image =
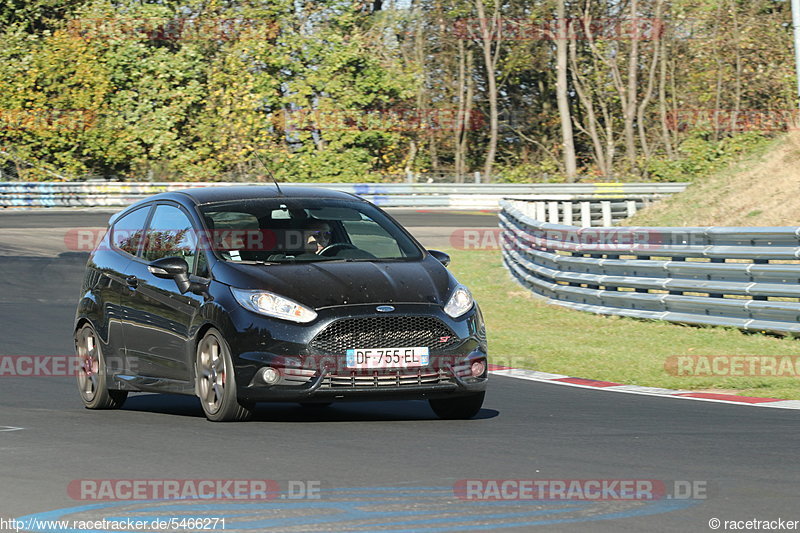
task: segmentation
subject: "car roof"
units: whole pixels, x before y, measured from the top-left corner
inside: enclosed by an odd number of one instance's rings
[[[188,196],[198,204],[239,200],[279,198],[283,197],[292,198],[324,198],[353,200],[357,198],[353,195],[345,192],[320,187],[282,186],[279,191],[275,185],[255,185],[251,186],[226,186],[189,188],[173,192]]]
[[[364,201],[357,196],[346,192],[325,188],[309,186],[282,186],[279,192],[275,185],[243,185],[237,186],[196,187],[161,193],[144,198],[114,214],[109,220],[109,224],[113,224],[122,214],[129,212],[145,204],[161,200],[171,200],[185,203],[187,199],[196,205],[241,200],[287,198],[316,198]]]

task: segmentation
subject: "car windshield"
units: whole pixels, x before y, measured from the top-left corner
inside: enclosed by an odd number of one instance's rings
[[[417,260],[422,257],[422,250],[397,224],[373,206],[364,202],[332,199],[286,198],[229,201],[202,205],[200,210],[209,232],[208,244],[223,261],[245,263],[276,263],[334,261],[400,261]]]

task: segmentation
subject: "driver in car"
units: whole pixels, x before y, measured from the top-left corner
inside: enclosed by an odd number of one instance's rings
[[[310,226],[306,231],[306,252],[318,254],[324,249],[331,244],[332,236],[330,225],[325,222],[317,221]]]

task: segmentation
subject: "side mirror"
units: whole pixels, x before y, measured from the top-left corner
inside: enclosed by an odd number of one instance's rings
[[[451,260],[450,256],[443,252],[436,250],[429,250],[429,252],[433,257],[439,261],[446,267],[450,264]]]
[[[187,261],[180,257],[166,257],[152,262],[148,265],[148,271],[155,276],[162,279],[173,279],[178,287],[179,291],[183,294],[193,289],[193,284],[189,279],[189,269]]]

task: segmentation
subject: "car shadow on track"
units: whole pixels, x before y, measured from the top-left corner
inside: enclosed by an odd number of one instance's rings
[[[341,402],[325,407],[306,407],[293,403],[258,403],[252,422],[342,422],[365,421],[405,421],[438,420],[425,401],[385,401],[383,402]],[[138,394],[130,396],[123,407],[124,411],[146,412],[197,418],[205,418],[198,399],[190,396],[159,394]],[[499,412],[493,409],[483,408],[472,420],[490,419],[499,416]]]

